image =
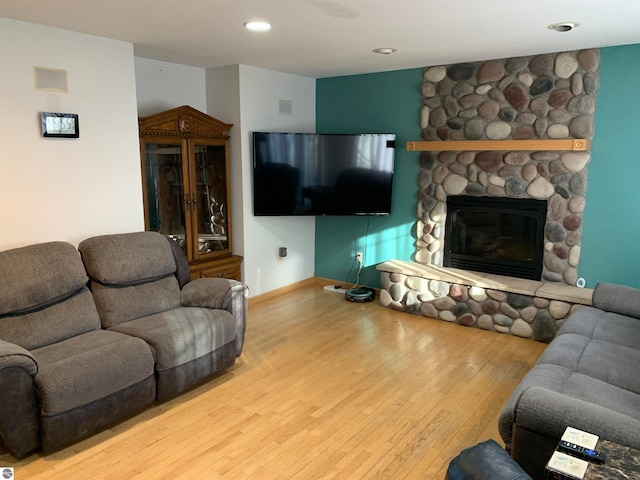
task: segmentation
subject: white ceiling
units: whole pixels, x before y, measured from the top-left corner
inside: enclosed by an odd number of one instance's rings
[[[205,68],[241,64],[316,78],[386,71],[434,65],[617,45],[640,43],[640,0],[225,0],[0,0],[0,16],[131,42],[136,56]],[[268,33],[252,33],[243,28],[243,23],[254,18],[269,21],[273,27]],[[581,22],[581,26],[568,33],[559,33],[546,28],[549,24],[568,21]],[[399,50],[391,55],[373,54],[372,48],[391,47]]]

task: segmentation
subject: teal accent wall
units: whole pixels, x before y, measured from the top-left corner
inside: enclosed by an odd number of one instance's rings
[[[379,276],[374,264],[390,259],[412,260],[415,252],[415,221],[417,196],[418,154],[405,151],[405,141],[420,140],[419,120],[421,101],[422,68],[382,73],[330,78],[317,80],[317,131],[322,133],[393,132],[398,135],[394,181],[393,213],[388,217],[317,217],[315,271],[317,276],[343,281],[347,278],[356,251],[366,251],[365,270],[360,284],[379,287]],[[592,156],[588,169],[588,182],[579,275],[587,280],[587,287],[593,287],[599,282],[619,283],[640,288],[640,146],[640,97],[637,85],[640,78],[640,44],[601,48],[600,83],[597,100]]]
[[[595,118],[595,131],[591,158],[588,168],[588,185],[583,229],[582,252],[578,274],[587,280],[587,286],[592,287],[599,282],[619,283],[640,288],[640,96],[637,91],[640,78],[640,44],[601,48],[600,81]]]
[[[347,283],[355,283],[354,257],[357,250],[365,253],[364,267],[360,280],[361,285],[379,287],[379,273],[375,268],[375,264],[392,259],[411,260],[415,252],[415,230],[418,186],[417,179],[419,168],[418,153],[406,151],[406,142],[420,140],[420,120],[422,68],[380,73],[319,79],[316,83],[316,128],[318,133],[395,133],[397,138],[393,184],[392,215],[379,217],[316,217],[316,236],[315,275]]]

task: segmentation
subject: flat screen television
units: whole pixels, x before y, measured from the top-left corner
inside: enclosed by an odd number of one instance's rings
[[[253,207],[255,216],[342,215],[389,215],[391,211],[392,185],[394,168],[395,134],[329,134],[253,132]]]

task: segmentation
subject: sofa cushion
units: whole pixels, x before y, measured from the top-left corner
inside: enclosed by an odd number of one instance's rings
[[[609,342],[594,340],[576,334],[566,334],[556,338],[539,359],[536,368],[549,365],[561,367],[575,375],[581,375],[625,390],[638,395],[640,404],[640,378],[637,373],[640,365],[640,350]],[[640,417],[640,408],[637,413]]]
[[[30,350],[61,341],[65,339],[91,331],[100,329],[100,320],[91,294],[87,287],[82,287],[79,292],[59,303],[54,304],[46,308],[19,315],[11,315],[0,318],[0,338],[16,344],[26,349]]]
[[[155,232],[136,232],[132,233],[105,235],[93,237],[82,241],[78,247],[90,278],[94,281],[102,284],[115,286],[137,284],[175,274],[176,266],[171,248],[164,236]]]
[[[104,328],[109,328],[120,323],[172,309],[180,306],[180,290],[177,280],[173,275],[158,280],[137,285],[118,287],[107,286],[97,283],[92,284],[92,291],[96,306],[100,316],[100,320]]]
[[[624,388],[562,366],[556,365],[543,364],[532,369],[524,378],[522,382],[522,392],[532,387],[539,387],[567,397],[591,403],[640,421],[640,396],[635,393]]]
[[[32,352],[39,366],[39,371],[35,378],[36,387],[40,398],[42,415],[52,416],[90,403],[127,388],[153,375],[153,357],[147,344],[140,339],[109,331],[99,330],[80,335],[60,342],[37,349]]]
[[[152,315],[116,325],[109,330],[141,338],[149,344],[155,357],[157,370],[166,370],[191,361],[209,353],[226,344],[235,340],[236,331],[235,322],[231,313],[225,310],[214,310],[196,307],[180,307],[168,311]]]
[[[65,242],[48,242],[0,252],[0,316],[18,312],[26,312],[47,306],[62,299],[86,285],[88,280],[86,273],[78,252],[73,245]]]
[[[91,288],[103,327],[109,328],[119,323],[171,309],[180,305],[180,288],[175,274],[176,266],[171,246],[167,238],[156,232],[138,232],[92,237],[80,243],[79,249],[91,280]]]
[[[620,285],[604,283],[598,283],[594,290],[592,298],[592,303],[594,307],[605,311],[612,312],[637,318],[640,318],[640,290],[632,287]]]
[[[570,319],[564,322],[556,337],[562,336],[564,334],[575,334],[583,336],[590,339],[608,342],[618,345],[623,345],[632,348],[640,349],[640,343],[637,341],[640,336],[640,320],[620,314],[604,311],[593,307],[581,306],[572,313]]]

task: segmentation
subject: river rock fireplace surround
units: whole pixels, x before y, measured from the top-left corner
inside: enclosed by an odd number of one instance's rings
[[[599,82],[599,52],[595,49],[586,50],[443,66],[426,67],[423,72],[421,118],[421,137],[424,142],[439,145],[465,144],[465,148],[428,148],[421,152],[419,159],[418,194],[415,265],[439,270],[432,282],[410,267],[404,274],[394,266],[386,270],[381,265],[382,303],[390,307],[469,325],[543,340],[552,337],[558,324],[575,304],[589,303],[585,294],[570,295],[578,278],[578,267],[581,251],[583,212],[586,204],[587,168],[590,158],[590,150],[514,148],[512,141],[535,145],[531,140],[593,139],[595,99]],[[531,278],[524,300],[518,288],[509,288],[506,281],[488,282],[489,286],[504,285],[504,288],[489,288],[493,296],[488,307],[471,298],[471,288],[481,288],[471,282],[455,282],[456,274],[448,281],[443,280],[441,271],[445,261],[445,241],[447,234],[447,200],[457,196],[467,196],[480,202],[486,199],[531,199],[545,202],[541,268]],[[484,146],[487,141],[504,141],[505,148],[473,148],[474,142]],[[567,301],[549,294],[545,285],[557,286]],[[477,295],[486,298],[486,291]]]

